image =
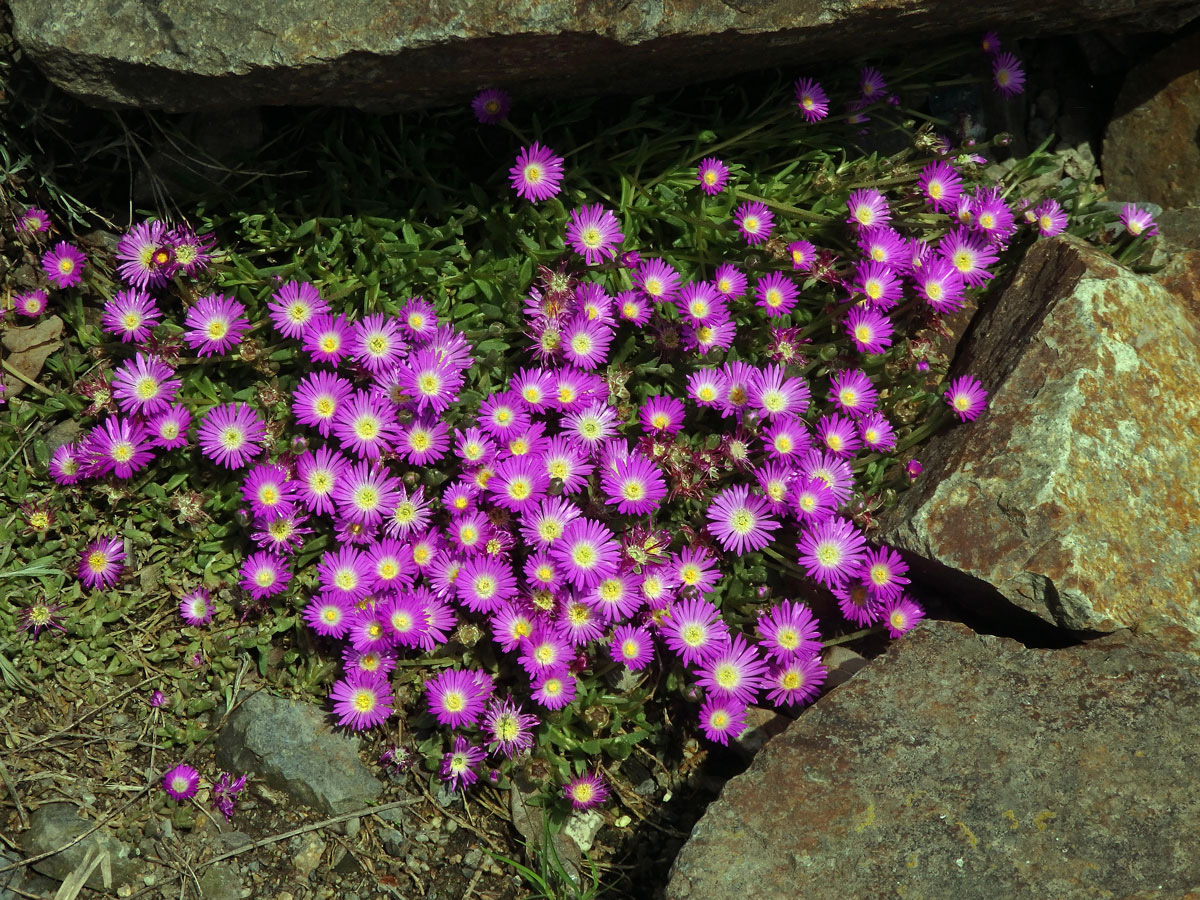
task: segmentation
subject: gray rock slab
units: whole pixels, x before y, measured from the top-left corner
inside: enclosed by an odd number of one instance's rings
[[[184,111],[262,105],[345,105],[382,112],[467,100],[479,88],[495,84],[527,94],[586,95],[615,90],[658,91],[690,82],[771,66],[815,63],[908,44],[926,45],[969,27],[977,35],[993,27],[1029,35],[1094,29],[1104,21],[1124,30],[1171,31],[1197,15],[1196,0],[993,0],[964,20],[960,4],[947,0],[845,0],[836,4],[808,0],[654,0],[574,2],[563,0],[462,0],[432,4],[424,0],[57,0],[10,0],[17,41],[49,77],[65,89],[92,102]]]
[[[1200,664],[1194,655],[1168,650],[1152,639],[1123,630],[1089,643],[1060,650],[1033,650],[1008,639],[979,635],[957,623],[926,622],[801,716],[786,732],[766,745],[746,772],[730,780],[700,820],[674,864],[667,900],[778,900],[876,897],[993,900],[998,897],[1093,898],[1180,897],[1200,885],[1200,860],[1194,826],[1200,806]]]
[[[373,776],[358,756],[359,740],[333,731],[326,722],[324,712],[315,706],[258,692],[250,697],[230,717],[218,739],[217,758],[221,766],[237,773],[251,773],[298,802],[330,814],[338,814],[362,808],[382,792],[384,784]]]
[[[115,838],[106,828],[102,827],[66,849],[33,863],[32,867],[42,874],[61,881],[70,876],[93,851],[101,854],[106,860],[88,876],[86,884],[91,889],[116,891],[124,886],[135,885],[144,870],[144,861],[132,856],[132,848]],[[29,830],[20,837],[28,856],[34,856],[62,847],[89,830],[95,822],[80,817],[78,808],[71,803],[51,803],[38,808],[31,817]],[[106,886],[105,869],[110,873],[110,881]]]

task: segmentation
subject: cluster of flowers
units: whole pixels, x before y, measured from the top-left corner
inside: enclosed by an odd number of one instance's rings
[[[212,808],[221,813],[227,821],[231,820],[234,813],[237,800],[246,783],[246,775],[233,778],[229,772],[223,772],[217,781],[210,783],[210,801]],[[162,782],[163,788],[170,797],[178,801],[187,801],[197,794],[200,784],[200,773],[193,767],[185,763],[181,763],[168,770],[164,775]]]

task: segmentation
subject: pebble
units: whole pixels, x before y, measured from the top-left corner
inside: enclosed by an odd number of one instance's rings
[[[298,876],[302,879],[308,879],[320,864],[326,848],[326,843],[315,832],[304,836],[301,848],[295,855],[293,861],[293,866]]]
[[[396,829],[388,827],[384,827],[379,830],[379,836],[387,853],[392,856],[399,857],[405,850],[406,842],[402,833]]]
[[[463,862],[466,867],[473,869],[478,868],[483,856],[482,851],[478,848],[471,848],[464,854]]]

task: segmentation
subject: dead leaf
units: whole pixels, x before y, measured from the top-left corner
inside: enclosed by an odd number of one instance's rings
[[[63,346],[61,339],[64,325],[62,319],[57,316],[51,316],[28,327],[8,328],[0,341],[8,353],[5,359],[6,365],[32,381],[36,381],[47,358]],[[19,395],[28,384],[5,370],[4,378],[6,399]]]

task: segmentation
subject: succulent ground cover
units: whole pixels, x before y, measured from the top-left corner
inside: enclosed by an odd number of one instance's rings
[[[1018,59],[995,46],[949,48],[941,59],[741,80],[661,98],[515,102],[485,91],[471,109],[376,118],[345,112],[269,113],[266,143],[241,164],[149,166],[157,121],[101,116],[109,141],[74,142],[59,107],[17,93],[9,121],[37,125],[5,140],[4,253],[11,302],[3,325],[9,391],[0,415],[0,659],[8,747],[23,754],[5,777],[17,826],[25,825],[19,797],[58,796],[118,813],[132,839],[151,821],[203,832],[230,822],[259,836],[308,817],[241,773],[216,770],[210,744],[247,686],[323,703],[335,726],[362,736],[371,763],[429,830],[424,845],[494,852],[451,895],[513,893],[513,863],[524,857],[526,889],[582,893],[536,834],[525,858],[511,838],[507,789],[515,782],[545,811],[548,831],[577,810],[599,809],[598,876],[614,892],[637,896],[636,884],[679,843],[696,812],[706,766],[736,767],[728,754],[754,704],[793,716],[821,692],[824,647],[847,642],[873,654],[925,615],[896,553],[872,540],[872,518],[919,474],[920,440],[985,414],[986,386],[952,367],[952,343],[989,287],[1030,242],[1070,229],[1133,258],[1154,224],[1135,209],[1116,238],[1090,184],[1046,178],[1056,161],[1044,151],[1006,162],[1004,137],[975,139],[927,112],[927,97],[945,86],[976,83],[1005,97],[1020,91]],[[374,821],[362,841],[321,857],[366,885],[450,892],[447,873],[405,860],[410,884],[398,884]],[[156,208],[118,218],[111,173],[136,164]],[[108,179],[72,184],[52,154],[83,154]],[[167,861],[184,881],[197,858]]]

